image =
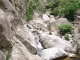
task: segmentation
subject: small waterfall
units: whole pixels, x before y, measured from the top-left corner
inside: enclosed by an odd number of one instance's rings
[[[40,40],[39,36],[35,33],[37,32],[35,32],[33,33],[35,37],[35,41],[37,46],[37,55],[41,54],[40,53],[44,48],[40,42],[39,40]]]

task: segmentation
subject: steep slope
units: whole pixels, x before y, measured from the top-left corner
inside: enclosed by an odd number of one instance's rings
[[[31,31],[27,28],[27,26],[23,24],[21,17],[20,17],[21,15],[17,13],[17,11],[15,10],[14,6],[10,3],[11,2],[11,0],[10,1],[9,0],[3,0],[0,2],[0,15],[1,17],[0,17],[0,46],[1,48],[0,48],[0,51],[1,51],[0,55],[1,55],[0,60],[43,60],[39,56],[33,55],[34,54],[34,52],[32,52],[32,51],[37,51],[32,49],[37,49],[35,45],[35,40],[34,40],[34,36],[32,35],[33,38],[31,38],[31,35],[32,34]],[[32,55],[31,53],[33,53]],[[26,28],[26,31],[25,31]],[[29,50],[32,50],[32,51]],[[21,29],[23,29],[21,30]],[[26,35],[27,34],[27,36]],[[27,45],[29,45],[27,46]],[[12,51],[10,52],[10,51]],[[18,1],[18,0],[17,0]],[[23,16],[22,16],[23,17]],[[26,33],[26,34],[25,34]],[[25,34],[25,35],[24,35]],[[21,40],[22,40],[22,41]],[[29,52],[30,51],[30,52]],[[31,52],[31,53],[30,53]]]

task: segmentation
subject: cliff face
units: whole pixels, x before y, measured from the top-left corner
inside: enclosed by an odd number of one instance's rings
[[[26,24],[23,24],[22,20],[24,19],[25,21],[25,13],[28,6],[27,3],[30,1],[24,0],[4,0],[0,1],[0,60],[42,60],[39,56],[35,55],[32,54],[35,54],[37,51],[37,47],[35,42],[34,37],[31,31],[28,29]]]

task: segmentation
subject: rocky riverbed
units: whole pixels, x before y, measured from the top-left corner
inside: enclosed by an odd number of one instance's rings
[[[77,56],[76,58],[76,53],[80,54],[80,40],[79,42],[80,38],[79,37],[80,33],[78,31],[79,24],[73,23],[69,21],[65,18],[61,18],[50,15],[48,11],[46,13],[42,14],[41,14],[38,12],[34,12],[34,16],[33,20],[29,22],[25,22],[25,20],[23,20],[18,14],[20,13],[16,11],[12,5],[9,0],[4,0],[0,6],[1,6],[0,9],[0,60],[52,60],[56,59],[56,60],[60,60],[61,57],[61,59],[62,60],[78,60],[80,59],[80,55],[79,57]],[[59,33],[58,26],[62,24],[66,24],[64,23],[68,24],[66,23],[72,24],[73,28],[73,30],[72,34],[68,34],[70,40],[69,41],[65,40],[64,36]],[[69,57],[67,58],[62,58],[63,57]],[[60,59],[57,59],[58,57]],[[18,1],[19,3],[19,0]]]

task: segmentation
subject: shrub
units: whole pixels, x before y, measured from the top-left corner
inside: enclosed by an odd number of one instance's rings
[[[67,33],[64,38],[67,40],[69,40],[69,35]]]
[[[12,49],[10,49],[9,48],[8,53],[6,57],[6,60],[9,60],[11,56]]]
[[[59,29],[61,34],[64,35],[69,33],[70,35],[72,32],[72,25],[70,24],[63,24],[59,26],[58,25],[58,29]]]
[[[78,32],[80,33],[80,28],[78,28]]]
[[[47,6],[46,7],[51,9],[51,10],[50,14],[53,15],[58,15],[63,16],[70,20],[70,21],[74,20],[75,14],[76,16],[76,12],[79,8],[80,10],[80,1],[78,0],[53,0],[53,3],[51,0],[51,4],[47,4]]]
[[[29,7],[26,13],[27,19],[27,21],[29,21],[33,19],[34,12],[33,11],[33,1],[31,0],[30,1]]]
[[[33,19],[34,11],[35,10],[40,11],[38,12],[44,13],[46,11],[44,7],[43,7],[39,1],[40,0],[29,0],[29,7],[25,10],[27,10],[26,13],[26,19],[28,22]]]
[[[56,17],[59,13],[58,9],[54,9],[54,10],[50,12],[50,15],[55,15]]]
[[[0,0],[0,3],[4,1],[2,0]]]

